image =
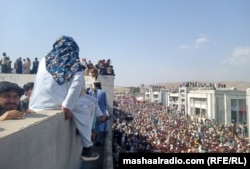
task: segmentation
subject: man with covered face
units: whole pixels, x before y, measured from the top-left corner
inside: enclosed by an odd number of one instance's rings
[[[53,49],[44,57],[39,61],[39,65],[38,70],[31,95],[29,105],[29,109],[34,111],[47,110],[60,110],[65,113],[65,120],[72,118],[74,123],[75,123],[81,137],[81,142],[83,147],[82,151],[81,158],[86,161],[97,160],[100,155],[92,150],[93,144],[91,140],[91,123],[88,123],[94,121],[90,119],[90,115],[88,113],[88,119],[86,119],[87,114],[86,107],[80,99],[81,93],[82,88],[85,83],[82,66],[79,57],[79,48],[77,44],[72,37],[65,36],[61,36],[53,45]]]

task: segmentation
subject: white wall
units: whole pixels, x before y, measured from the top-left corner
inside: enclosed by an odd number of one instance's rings
[[[80,137],[76,135],[76,129],[74,125],[71,120],[65,121],[64,118],[64,113],[55,110],[53,111],[48,111],[38,112],[35,114],[29,114],[25,116],[25,119],[15,120],[8,120],[0,122],[0,168],[3,169],[75,169],[80,168],[81,164],[80,156],[81,152],[81,146]]]
[[[250,88],[247,88],[246,93],[246,103],[247,111],[246,109],[247,112],[248,126],[247,125],[248,129],[248,138],[250,138],[250,119],[249,121],[250,117]]]

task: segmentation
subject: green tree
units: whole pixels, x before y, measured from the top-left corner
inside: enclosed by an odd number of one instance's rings
[[[129,89],[130,93],[140,93],[140,87],[130,87],[130,89],[129,87],[130,91]]]

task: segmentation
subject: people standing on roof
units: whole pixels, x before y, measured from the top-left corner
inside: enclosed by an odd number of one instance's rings
[[[18,74],[22,74],[22,60],[20,56],[18,59],[17,58],[14,64],[14,68],[16,73]]]
[[[1,62],[0,60],[1,66],[1,73],[8,73],[7,61],[8,61],[6,53],[4,52],[2,55]]]
[[[30,74],[30,72],[31,62],[29,57],[27,57],[25,62],[24,65],[25,65],[24,74]]]
[[[31,72],[32,74],[36,74],[38,69],[39,63],[38,58],[36,57],[32,64],[33,64],[32,67],[32,71]]]
[[[82,65],[84,70],[89,68],[88,65],[86,58],[82,58],[81,63]]]
[[[26,59],[23,59],[22,66],[22,74],[25,74],[25,67]]]

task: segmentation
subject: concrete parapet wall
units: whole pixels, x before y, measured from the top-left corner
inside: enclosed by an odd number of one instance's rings
[[[8,81],[16,83],[21,87],[28,82],[34,82],[35,78],[36,75],[32,74],[1,74],[0,72],[0,81]]]
[[[64,114],[58,110],[49,111],[44,111],[38,112],[35,114],[27,114],[24,119],[16,120],[8,120],[0,122],[0,168],[3,169],[76,169],[80,168],[81,163],[80,156],[82,148],[81,146],[80,137],[76,133],[76,129],[73,122],[70,120],[64,121]]]

